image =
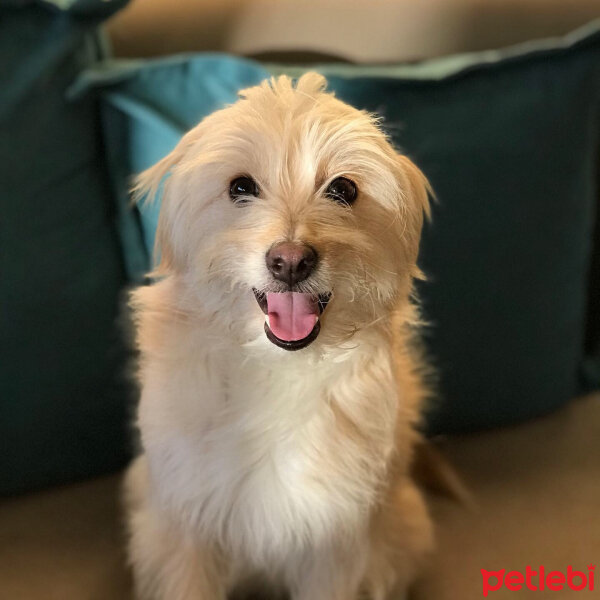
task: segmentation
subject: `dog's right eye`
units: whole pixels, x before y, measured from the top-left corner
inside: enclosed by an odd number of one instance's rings
[[[257,197],[259,193],[259,188],[255,181],[251,178],[247,176],[241,176],[243,177],[238,177],[231,181],[229,191],[230,199],[237,203],[242,203],[250,201],[251,197]]]
[[[350,206],[356,199],[358,191],[355,183],[351,180],[345,177],[338,177],[331,182],[325,191],[325,195],[329,198],[343,205]]]

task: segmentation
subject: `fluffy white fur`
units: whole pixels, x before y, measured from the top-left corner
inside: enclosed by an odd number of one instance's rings
[[[161,600],[224,600],[228,591],[258,574],[289,591],[292,600],[384,600],[394,588],[405,589],[431,542],[431,527],[423,501],[408,472],[416,435],[414,429],[425,393],[420,374],[422,362],[413,342],[416,319],[411,299],[421,227],[428,205],[426,180],[409,160],[395,152],[372,118],[324,92],[325,79],[311,72],[295,84],[285,76],[243,91],[238,102],[209,116],[185,136],[172,153],[138,178],[137,195],[152,197],[167,175],[157,237],[160,260],[156,284],[136,290],[132,298],[141,355],[139,374],[142,390],[138,419],[144,451],[127,472],[126,492],[130,540],[129,551],[138,598]],[[320,253],[317,271],[298,286],[299,291],[334,294],[321,319],[322,329],[316,341],[301,351],[287,352],[269,342],[263,330],[264,318],[251,289],[279,290],[266,267],[265,254],[274,243],[289,240],[307,242]],[[329,182],[340,175],[355,181],[360,194],[352,207],[337,204],[323,194]],[[241,174],[251,175],[261,188],[260,196],[244,206],[233,203],[228,194],[230,181]]]

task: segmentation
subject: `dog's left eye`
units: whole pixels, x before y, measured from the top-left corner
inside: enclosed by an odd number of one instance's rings
[[[325,194],[327,197],[341,204],[351,205],[355,200],[357,196],[357,188],[355,183],[351,180],[345,177],[338,177],[331,182],[327,188]]]
[[[238,177],[231,181],[229,191],[230,198],[237,203],[249,202],[250,197],[257,197],[259,193],[259,188],[255,181],[251,178],[247,176],[241,176],[243,177]]]

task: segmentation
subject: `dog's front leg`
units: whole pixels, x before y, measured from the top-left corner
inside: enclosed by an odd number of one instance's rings
[[[150,503],[145,457],[141,456],[135,461],[128,471],[125,484],[127,515],[129,534],[128,554],[134,577],[135,599],[140,600],[225,600],[228,571],[223,556],[211,546],[203,544],[185,533]]]
[[[135,595],[138,600],[226,600],[226,571],[221,557],[214,551],[188,539],[158,520],[150,510],[142,510],[131,516],[130,560],[133,566],[135,590]]]
[[[368,542],[361,543],[347,540],[309,551],[288,570],[288,585],[291,592],[292,600],[357,600],[359,591],[365,572],[367,561],[367,552]]]

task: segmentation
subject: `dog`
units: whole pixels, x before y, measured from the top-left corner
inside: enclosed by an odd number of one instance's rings
[[[143,449],[127,471],[125,486],[129,553],[137,597],[144,600],[221,600],[256,577],[295,600],[383,600],[407,589],[433,545],[432,525],[422,494],[410,473],[423,405],[428,396],[425,361],[419,345],[419,317],[413,282],[423,276],[416,263],[422,226],[429,213],[430,188],[424,175],[408,158],[395,151],[374,116],[347,105],[326,91],[326,79],[310,72],[295,82],[283,75],[241,92],[237,102],[212,114],[184,136],[171,154],[137,177],[134,195],[151,201],[162,187],[163,195],[156,236],[157,258],[153,284],[135,290],[131,297],[139,354],[140,400],[137,419]]]

